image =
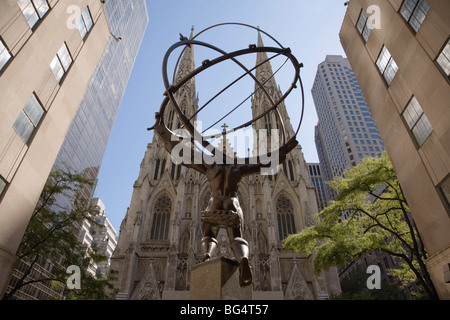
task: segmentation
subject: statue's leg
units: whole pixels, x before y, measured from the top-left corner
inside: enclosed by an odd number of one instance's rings
[[[216,239],[218,231],[218,228],[217,228],[209,223],[205,223],[204,222],[203,227],[204,236],[201,241],[201,248],[204,255],[203,254],[202,262],[205,262],[211,259],[213,253],[216,247],[218,242]]]
[[[231,243],[231,248],[234,254],[235,258],[239,263],[239,268],[240,276],[239,278],[241,287],[246,287],[252,284],[252,273],[249,261],[249,251],[248,244],[246,240],[240,237],[241,233],[239,228],[227,228],[228,235]]]

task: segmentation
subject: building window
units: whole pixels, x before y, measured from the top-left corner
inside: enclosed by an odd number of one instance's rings
[[[448,211],[450,212],[450,176],[448,176],[439,186],[439,190],[441,193],[444,200],[444,203]]]
[[[160,177],[162,177],[164,173],[166,164],[166,160],[165,158],[162,162],[161,169]]]
[[[84,39],[91,29],[93,25],[93,24],[90,12],[88,7],[87,6],[81,15],[77,23],[78,29],[82,38],[83,39]]]
[[[41,19],[44,17],[50,8],[46,0],[18,0],[18,4],[28,24],[31,28]]]
[[[173,123],[174,117],[174,113],[175,111],[172,107],[169,112],[167,124],[167,128],[170,130],[172,130]]]
[[[58,52],[50,64],[50,67],[54,74],[58,82],[60,83],[66,73],[71,65],[73,61],[71,57],[67,47],[65,43],[63,43],[63,44],[58,51]]]
[[[1,199],[5,190],[6,190],[7,184],[6,180],[1,176],[0,177],[0,199]]]
[[[438,57],[436,61],[447,77],[450,81],[450,39],[449,39],[446,44],[444,48]]]
[[[21,137],[26,144],[29,140],[35,129],[36,129],[40,122],[44,113],[44,110],[34,94],[33,94],[27,102],[25,106],[14,123],[13,127],[16,131]]]
[[[289,171],[290,175],[290,179],[291,181],[295,181],[294,173],[293,169],[293,165],[291,160],[289,160],[288,163]]]
[[[367,42],[372,29],[373,28],[371,23],[365,11],[363,10],[362,10],[357,24],[357,28],[359,32],[363,37],[365,41],[366,42]]]
[[[157,180],[158,178],[160,164],[160,160],[158,159],[156,163],[156,165],[154,173],[154,180]]]
[[[296,232],[294,217],[294,212],[292,202],[286,196],[282,195],[277,199],[276,204],[277,218],[278,222],[279,236],[280,241],[285,239],[291,234],[295,234]]]
[[[398,70],[398,67],[391,55],[386,46],[383,46],[383,48],[380,54],[376,63],[380,72],[381,72],[388,85],[390,85],[392,82]]]
[[[417,33],[424,21],[430,8],[429,4],[424,0],[405,0],[400,10],[400,12],[404,19],[406,20],[416,33]]]
[[[0,71],[3,69],[10,59],[11,57],[11,55],[1,39],[0,40]]]
[[[282,163],[283,169],[284,174],[285,172],[286,177],[288,177],[287,167],[286,162],[284,162]]]
[[[179,180],[180,178],[181,173],[181,169],[182,165],[180,164],[178,165],[177,166],[177,173],[176,180]]]
[[[405,120],[409,129],[412,133],[415,138],[417,143],[420,148],[423,144],[433,131],[433,129],[428,119],[424,113],[419,103],[415,97],[413,97],[403,113],[403,117]]]
[[[175,163],[172,163],[171,172],[171,176],[172,180],[176,180],[175,179],[176,166]]]
[[[271,120],[271,115],[270,113],[266,113],[264,116],[265,125],[266,133],[268,137],[271,136],[271,131],[272,127]]]
[[[151,234],[151,240],[167,240],[168,236],[170,217],[171,212],[172,208],[172,204],[170,198],[164,194],[157,199],[155,203],[154,215],[153,220]]]

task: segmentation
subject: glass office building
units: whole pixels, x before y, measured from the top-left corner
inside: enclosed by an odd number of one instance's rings
[[[111,33],[111,37],[86,91],[85,95],[69,130],[55,162],[54,167],[66,164],[78,172],[84,171],[89,178],[95,180],[98,174],[112,129],[139,49],[148,23],[148,14],[145,0],[117,0],[115,1],[107,1],[104,5]],[[93,189],[82,191],[87,198],[91,197]]]

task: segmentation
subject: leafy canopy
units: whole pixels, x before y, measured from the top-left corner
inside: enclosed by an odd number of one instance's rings
[[[400,185],[386,151],[380,158],[365,158],[362,163],[345,172],[345,176],[334,179],[329,184],[338,194],[337,199],[329,202],[329,206],[315,216],[316,225],[305,229],[299,233],[288,237],[285,241],[285,248],[309,254],[314,254],[314,268],[317,275],[333,266],[343,266],[362,255],[375,251],[382,251],[403,259],[403,266],[392,273],[406,284],[417,279],[423,285],[430,296],[435,298],[435,291],[425,266],[426,253],[421,244],[420,237],[410,216],[407,203],[402,193]]]

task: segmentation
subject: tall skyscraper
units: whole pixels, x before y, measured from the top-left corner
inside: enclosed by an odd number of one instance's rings
[[[315,133],[316,145],[321,166],[326,180],[331,180],[335,177],[342,176],[346,170],[362,162],[363,158],[369,156],[380,156],[384,149],[383,143],[363,94],[348,60],[340,56],[328,55],[324,62],[319,65],[312,91],[313,97],[319,120]],[[332,197],[332,192],[328,190],[328,195]]]
[[[119,272],[119,279],[116,286],[119,290],[118,299],[189,299],[190,277],[191,268],[202,260],[201,242],[202,235],[201,211],[205,209],[211,197],[211,192],[206,177],[198,172],[174,163],[163,147],[164,142],[155,134],[142,161],[139,176],[135,183],[129,209],[121,225],[118,244],[111,260],[111,269]],[[313,223],[312,215],[318,211],[314,191],[300,145],[287,156],[285,166],[274,176],[255,175],[243,178],[238,188],[238,196],[244,215],[243,235],[249,244],[251,265],[253,270],[253,297],[257,299],[325,299],[333,293],[340,293],[340,286],[335,267],[316,279],[312,267],[312,257],[283,250],[282,241],[287,235],[300,231]],[[176,94],[176,98],[187,116],[193,115],[198,108],[198,99],[194,79],[190,79]],[[266,87],[267,92],[279,96],[279,89],[274,79],[270,64],[266,63],[256,68],[256,76]],[[195,68],[193,47],[187,47],[180,62],[176,78],[177,82]],[[217,238],[217,249],[214,256],[232,258],[233,254],[225,230],[221,229]],[[252,111],[259,115],[268,103],[263,94],[255,94],[251,104]],[[254,129],[275,128],[276,118],[269,116],[254,124]],[[163,115],[169,128],[176,127],[178,122],[170,106]],[[278,107],[285,123],[290,126],[286,109],[283,104]],[[267,59],[266,53],[259,53],[256,59],[260,62]],[[262,40],[259,35],[258,45],[262,47]],[[271,80],[266,83],[262,78]],[[289,134],[293,132],[290,127]]]
[[[105,12],[100,1],[92,0],[73,1],[65,0],[54,1],[40,0],[2,0],[0,4],[0,94],[2,101],[0,112],[0,292],[4,291],[16,260],[15,254],[54,162],[71,123],[83,98],[86,89],[111,36]]]
[[[439,296],[443,299],[450,299],[450,143],[450,2],[437,0],[406,0],[402,1],[364,0],[350,0],[345,18],[340,33],[341,42],[357,77],[382,137],[427,252],[427,266]]]
[[[70,166],[78,172],[84,171],[88,178],[95,180],[98,174],[112,129],[139,49],[148,23],[147,9],[145,0],[118,0],[114,1],[107,1],[103,6],[110,26],[111,36],[92,78],[66,137],[55,161],[55,167],[60,166],[64,163]],[[83,190],[85,198],[90,199],[93,189]]]

